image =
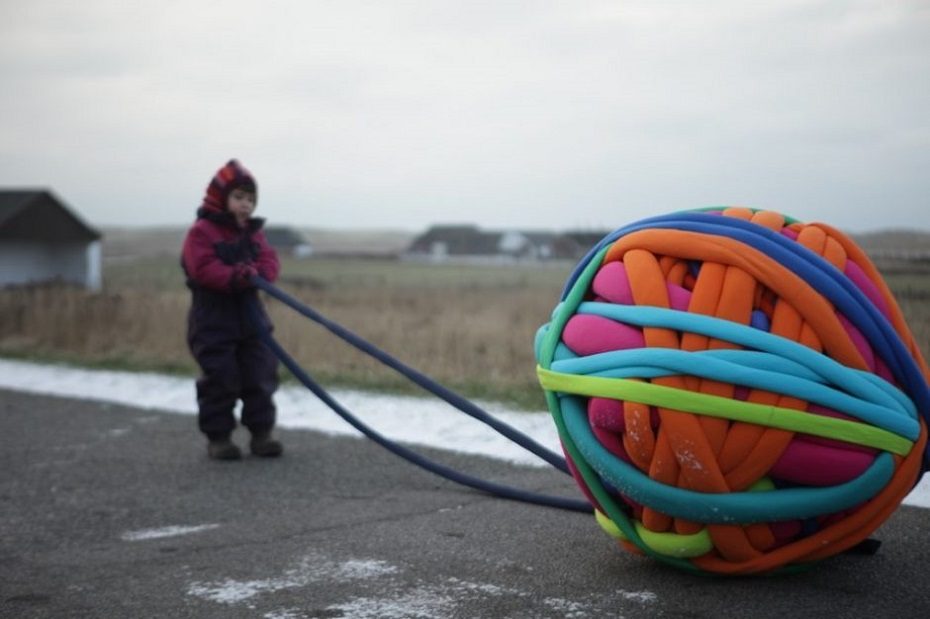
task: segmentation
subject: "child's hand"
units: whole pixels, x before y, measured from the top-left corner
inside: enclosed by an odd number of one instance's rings
[[[232,281],[232,286],[234,290],[242,290],[250,288],[254,286],[250,278],[259,274],[253,263],[240,263],[235,266]]]

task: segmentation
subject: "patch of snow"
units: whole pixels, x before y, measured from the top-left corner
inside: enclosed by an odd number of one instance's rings
[[[203,524],[205,525],[181,526],[171,526],[133,531],[126,532],[121,535],[121,539],[125,541],[140,541],[185,535],[212,529],[219,527],[219,524]]]
[[[456,598],[441,594],[429,588],[416,589],[391,597],[357,597],[347,602],[329,606],[327,610],[339,611],[344,616],[360,619],[441,619],[452,616]]]
[[[904,500],[903,504],[909,505],[915,507],[930,508],[930,475],[925,474],[923,478]]]
[[[491,457],[523,465],[544,467],[549,465],[480,422],[435,398],[385,395],[355,390],[332,390],[332,395],[346,408],[378,432],[396,441]],[[115,403],[141,409],[193,415],[197,412],[194,380],[155,374],[88,369],[0,359],[0,388],[36,393]],[[278,409],[278,425],[283,428],[313,430],[336,435],[362,436],[302,386],[285,386],[278,391],[275,398]],[[475,402],[489,413],[554,451],[560,452],[556,428],[547,412],[526,412],[511,410],[496,403]]]
[[[307,616],[303,612],[298,609],[280,609],[263,614],[263,619],[303,619]]]
[[[375,560],[350,560],[340,565],[336,576],[352,579],[366,579],[378,577],[387,574],[395,573],[398,568],[383,561]]]
[[[296,567],[288,569],[278,577],[252,580],[239,580],[230,578],[211,582],[195,582],[188,586],[188,594],[211,601],[230,605],[240,603],[259,595],[276,592],[285,589],[300,588],[321,580],[341,580],[362,581],[393,573],[398,569],[384,561],[368,560],[351,560],[344,562],[333,562],[316,555],[311,555],[303,558]]]
[[[382,619],[403,618],[438,619],[460,615],[460,605],[463,600],[510,598],[530,603],[536,602],[537,593],[481,582],[477,582],[451,577],[434,584],[427,584],[404,577],[400,568],[384,561],[371,559],[332,560],[318,554],[303,557],[298,564],[275,577],[251,580],[225,578],[210,582],[193,582],[188,587],[187,594],[228,606],[241,605],[253,608],[254,598],[286,589],[298,589],[317,582],[353,582],[354,595],[326,607],[327,611],[358,619]],[[593,610],[586,602],[549,598],[539,601],[562,616],[580,618],[590,616]],[[265,619],[301,619],[305,616],[298,609],[282,608],[265,614]]]
[[[546,598],[542,601],[554,611],[558,612],[560,616],[570,619],[581,619],[588,616],[588,608],[583,604],[579,602],[567,600],[559,598]]]
[[[309,583],[300,580],[282,579],[267,579],[244,581],[232,579],[208,584],[192,583],[188,589],[188,594],[214,602],[233,605],[263,593],[269,593],[289,588],[302,586]]]
[[[621,590],[620,593],[623,598],[628,600],[637,601],[641,603],[650,603],[654,602],[658,599],[656,593],[649,591],[627,591]]]
[[[441,583],[428,585],[420,585],[375,596],[358,596],[346,602],[328,606],[327,610],[338,611],[347,616],[359,619],[402,618],[437,619],[453,616],[459,616],[458,607],[461,600],[474,600],[476,596],[495,598],[510,596],[518,598],[530,598],[532,594],[487,583],[478,583],[454,578],[450,578]]]

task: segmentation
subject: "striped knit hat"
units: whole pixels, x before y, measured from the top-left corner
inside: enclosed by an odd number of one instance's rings
[[[237,159],[231,159],[221,168],[215,174],[208,185],[202,206],[221,211],[226,210],[226,202],[229,195],[235,188],[243,188],[257,194],[257,185],[253,176]]]

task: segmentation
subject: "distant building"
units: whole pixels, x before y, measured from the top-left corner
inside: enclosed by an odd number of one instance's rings
[[[528,262],[552,260],[573,260],[581,257],[606,234],[604,233],[561,233],[511,230],[502,232],[484,231],[473,225],[435,225],[412,241],[404,255],[405,259],[435,262],[462,262],[485,263],[508,262]]]
[[[101,234],[78,217],[76,213],[48,190],[0,190],[0,286],[60,281],[81,285],[93,291],[102,287],[101,251]]]
[[[272,226],[264,229],[265,235],[268,242],[279,254],[300,258],[308,257],[313,254],[313,247],[303,234],[289,227]]]
[[[439,262],[455,258],[469,257],[473,259],[490,258],[496,256],[500,234],[483,232],[473,225],[437,225],[430,228],[423,234],[413,239],[404,257],[415,259],[422,259]]]

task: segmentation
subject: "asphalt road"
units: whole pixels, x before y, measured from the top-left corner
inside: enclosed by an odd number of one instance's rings
[[[370,442],[303,431],[281,431],[288,452],[281,460],[208,461],[193,418],[0,390],[0,617],[255,617],[277,619],[344,617],[773,617],[930,617],[930,511],[904,506],[875,535],[884,542],[876,556],[842,555],[800,575],[727,579],[691,576],[623,552],[600,531],[592,517],[493,498],[440,480],[405,463]],[[517,467],[487,459],[441,452],[428,452],[444,462],[480,476],[539,491],[578,496],[573,483],[554,470]]]

